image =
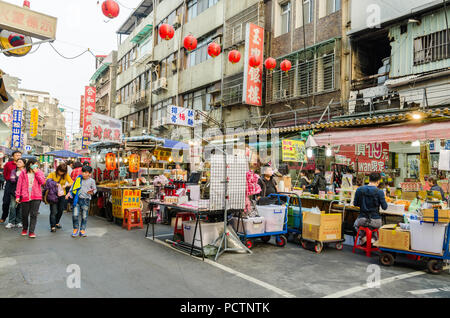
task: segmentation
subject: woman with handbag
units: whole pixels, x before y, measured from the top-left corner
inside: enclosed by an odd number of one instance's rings
[[[72,185],[73,181],[69,175],[68,170],[66,164],[63,163],[58,166],[55,172],[50,173],[47,180],[52,180],[56,182],[58,189],[58,199],[56,203],[50,203],[50,224],[51,232],[55,232],[57,229],[61,229],[60,220],[62,216],[65,206],[66,186],[67,184]]]

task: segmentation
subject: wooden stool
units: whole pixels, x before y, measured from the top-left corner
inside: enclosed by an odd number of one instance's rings
[[[138,227],[142,229],[143,229],[143,222],[141,209],[135,208],[137,209],[127,209],[124,211],[124,215],[122,227],[127,229],[129,231],[133,228]]]

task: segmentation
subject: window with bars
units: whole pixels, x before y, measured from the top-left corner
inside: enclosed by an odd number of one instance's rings
[[[269,103],[282,101],[286,99],[299,98],[309,96],[315,94],[330,92],[336,89],[335,73],[338,68],[334,53],[334,42],[305,51],[298,52],[288,57],[292,64],[292,69],[287,73],[280,70],[269,73],[266,82],[266,101]]]
[[[450,58],[450,34],[449,29],[440,31],[421,37],[415,38],[414,43],[414,65],[419,65],[441,60]]]

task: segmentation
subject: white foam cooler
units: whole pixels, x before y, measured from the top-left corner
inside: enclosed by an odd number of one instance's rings
[[[224,224],[223,222],[217,223],[207,223],[201,222],[201,227],[203,242],[203,246],[211,244],[218,238],[221,232],[223,232]],[[184,222],[183,221],[184,239],[185,243],[192,244],[195,229],[196,221],[188,221]],[[197,228],[196,239],[194,246],[201,248],[200,235],[200,230],[201,229]]]
[[[445,234],[447,224],[437,223],[429,223],[423,222],[416,220],[410,220],[411,244],[411,249],[415,251],[430,252],[428,253],[442,254]]]
[[[268,205],[266,206],[257,206],[258,215],[264,218],[265,222],[265,232],[279,232],[283,231],[285,222],[287,208],[285,206],[275,205]]]

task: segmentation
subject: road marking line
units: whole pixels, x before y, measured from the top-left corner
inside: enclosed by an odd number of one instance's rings
[[[215,262],[205,258],[204,262],[217,268],[241,278],[246,280],[252,283],[260,286],[280,295],[286,298],[296,298],[296,296],[278,288],[272,285],[247,275],[239,272],[233,269]],[[191,255],[183,251],[178,250],[169,244],[165,242],[158,240],[154,240],[150,237],[147,238],[151,240],[160,244],[168,247],[187,256],[191,256]],[[193,258],[198,260],[198,258],[194,257]]]
[[[416,295],[420,295],[433,293],[442,292],[449,292],[450,290],[450,288],[448,287],[443,287],[445,288],[441,288],[425,289],[421,290],[407,291],[410,293]]]
[[[355,287],[342,291],[323,297],[324,298],[341,298],[367,289],[373,289],[373,287],[366,285],[368,284],[363,284],[365,285]],[[387,284],[392,282],[406,279],[426,274],[428,273],[425,271],[415,271],[417,272],[413,272],[392,277],[384,279],[380,281],[380,286],[383,284]],[[443,268],[446,270],[450,267],[448,266],[447,266]]]

